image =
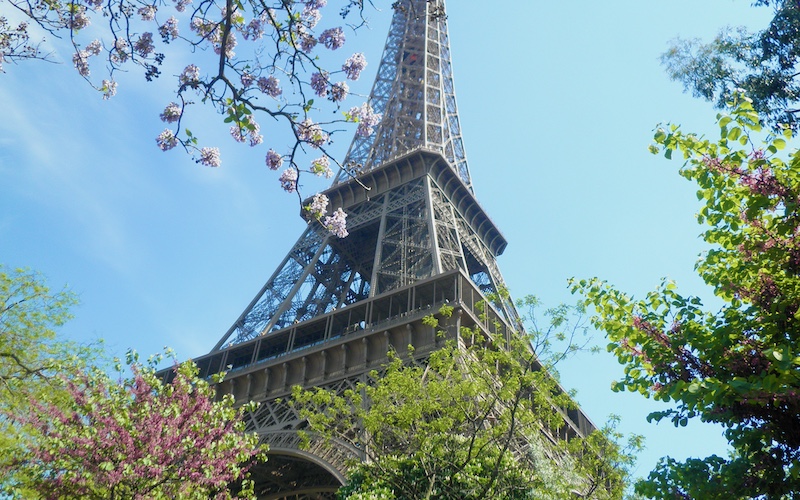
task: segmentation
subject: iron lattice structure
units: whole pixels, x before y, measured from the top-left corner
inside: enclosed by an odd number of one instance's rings
[[[506,240],[480,206],[474,194],[461,136],[454,90],[444,2],[440,0],[402,0],[395,3],[392,23],[369,102],[383,116],[373,136],[354,139],[342,169],[326,192],[332,209],[343,208],[348,214],[349,236],[340,240],[315,223],[310,223],[271,277],[210,353],[196,360],[203,377],[225,370],[229,372],[219,388],[242,402],[253,400],[261,402],[259,409],[248,417],[248,429],[259,433],[270,446],[271,460],[255,474],[260,498],[332,498],[343,481],[349,459],[363,458],[356,444],[341,442],[333,447],[311,441],[310,447],[302,450],[297,432],[305,423],[285,400],[293,385],[325,387],[341,393],[367,378],[367,373],[385,362],[390,349],[416,358],[422,360],[448,338],[457,340],[462,326],[480,328],[487,333],[506,334],[521,328],[520,318],[506,293],[496,259],[506,247]],[[421,319],[446,303],[454,307],[456,314],[443,326],[448,334],[443,339]],[[563,437],[587,434],[593,426],[580,411],[564,412]]]

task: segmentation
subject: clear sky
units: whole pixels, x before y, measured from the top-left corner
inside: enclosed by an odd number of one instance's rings
[[[450,0],[447,4],[458,108],[476,196],[510,243],[499,264],[513,295],[537,294],[545,303],[573,302],[565,280],[598,276],[637,296],[653,289],[664,275],[677,281],[682,292],[711,298],[692,268],[703,247],[694,215],[698,208],[692,185],[676,175],[681,163],[653,156],[646,151],[657,122],[682,123],[683,129],[714,134],[715,109],[683,93],[680,84],[668,80],[658,59],[674,36],[710,38],[724,25],[763,26],[771,16],[768,8],[752,9],[748,0],[675,0],[668,2],[633,0],[559,2]],[[189,126],[209,144],[221,146],[224,164],[218,170],[201,167],[176,150],[162,154],[153,139],[164,128],[157,116],[171,99],[172,76],[148,85],[138,72],[121,77],[118,95],[106,103],[79,78],[63,52],[63,65],[34,62],[8,66],[0,79],[0,263],[40,270],[55,288],[67,283],[80,297],[74,320],[63,329],[64,335],[85,341],[102,338],[117,356],[131,347],[146,355],[171,345],[182,358],[203,355],[219,340],[275,269],[304,228],[296,199],[278,190],[277,174],[263,166],[266,147],[253,149],[232,142],[220,118],[208,112]],[[683,458],[726,452],[720,429],[695,423],[681,429],[645,423],[646,414],[658,408],[635,395],[611,393],[610,384],[622,371],[606,353],[561,365],[563,385],[576,388],[585,412],[600,425],[611,412],[623,416],[623,431],[644,434],[648,442],[637,472],[645,476],[662,454]],[[359,90],[368,93],[388,28],[391,2],[382,1],[383,11],[373,14],[372,30],[349,36],[345,51],[364,51],[370,63]],[[346,132],[336,140],[341,160],[352,136]],[[264,144],[272,146],[268,125]]]

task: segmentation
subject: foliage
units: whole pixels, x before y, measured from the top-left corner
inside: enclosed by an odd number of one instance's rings
[[[527,337],[514,335],[509,338],[485,337],[477,330],[463,329],[460,342],[449,340],[425,359],[403,360],[393,354],[384,369],[370,373],[370,381],[340,395],[321,389],[307,390],[294,388],[294,403],[308,420],[311,431],[331,439],[352,441],[366,454],[364,463],[355,464],[339,497],[349,499],[384,498],[413,499],[430,498],[473,499],[486,498],[567,498],[576,490],[595,498],[620,498],[634,449],[620,449],[614,438],[603,438],[599,431],[584,440],[576,438],[569,442],[555,438],[566,423],[559,408],[574,408],[574,403],[541,366]],[[439,320],[431,315],[426,323],[435,327]],[[447,318],[451,309],[439,312],[438,318]]]
[[[28,436],[27,429],[3,415],[23,415],[31,412],[31,401],[47,401],[57,404],[66,398],[55,375],[64,369],[75,370],[96,358],[98,354],[96,347],[83,346],[57,339],[54,328],[59,327],[70,318],[69,308],[77,302],[74,295],[65,290],[53,292],[47,287],[42,276],[34,272],[22,269],[11,270],[0,265],[0,468],[7,466],[24,444]]]
[[[222,116],[234,141],[264,148],[265,165],[272,170],[284,169],[278,180],[283,189],[300,196],[301,174],[331,177],[330,161],[341,166],[325,149],[343,122],[358,123],[357,134],[370,135],[380,116],[366,103],[344,110],[340,109],[350,92],[347,82],[357,80],[367,63],[362,53],[343,56],[330,53],[344,47],[347,34],[366,25],[364,0],[339,0],[341,23],[322,21],[322,13],[333,10],[325,0],[108,0],[33,1],[27,0],[0,0],[14,8],[15,17],[27,18],[17,25],[0,15],[0,73],[3,61],[16,62],[25,59],[53,59],[41,47],[65,39],[76,71],[107,99],[114,97],[119,87],[115,77],[121,72],[139,68],[148,82],[159,78],[165,70],[175,95],[159,115],[167,127],[156,138],[156,144],[163,152],[180,146],[199,164],[211,167],[221,166],[219,148],[201,144],[200,138],[187,127],[198,104],[210,106]],[[343,214],[308,214],[339,236],[344,235]],[[273,144],[264,147],[263,124],[271,126],[266,136]],[[358,165],[348,165],[344,173],[355,174]]]
[[[128,354],[128,363],[132,376],[116,383],[103,371],[98,369],[61,374],[61,382],[71,398],[67,404],[32,403],[33,411],[28,415],[5,415],[38,431],[29,444],[6,469],[11,469],[18,483],[7,486],[9,491],[19,493],[20,487],[46,498],[182,498],[232,498],[229,483],[241,483],[241,490],[234,497],[253,498],[252,483],[247,480],[248,469],[255,460],[264,458],[257,436],[243,433],[242,409],[234,410],[232,397],[228,395],[215,402],[214,389],[205,381],[197,378],[197,367],[190,361],[176,367],[172,380],[167,384],[157,376],[154,367],[161,357],[154,357],[144,366],[133,353]]]
[[[800,42],[800,4],[792,0],[757,0],[754,5],[774,6],[775,14],[769,25],[760,32],[750,32],[744,27],[723,29],[713,41],[705,43],[698,39],[685,40],[679,39],[674,40],[667,52],[662,55],[662,62],[671,78],[682,82],[685,89],[691,91],[694,96],[715,102],[722,109],[738,89],[743,89],[753,101],[753,105],[769,125],[779,128],[779,124],[789,124],[793,129],[798,126],[797,114],[800,101],[800,83],[797,78],[800,73]]]
[[[682,427],[693,417],[722,425],[733,452],[729,458],[714,456],[681,462],[665,457],[637,491],[655,498],[791,498],[800,488],[800,260],[800,154],[780,155],[792,131],[760,138],[761,126],[751,100],[736,94],[730,113],[717,115],[721,136],[715,141],[684,132],[676,125],[657,128],[652,152],[683,156],[685,162],[680,174],[698,185],[697,197],[703,202],[697,221],[708,226],[702,236],[711,247],[698,262],[695,269],[725,305],[716,313],[704,310],[700,298],[678,294],[674,283],[666,281],[642,299],[636,299],[597,279],[574,283],[574,288],[596,309],[595,325],[605,331],[610,341],[608,347],[625,367],[624,378],[614,384],[614,389],[636,391],[647,397],[672,404],[669,409],[651,414],[647,420],[667,419]]]

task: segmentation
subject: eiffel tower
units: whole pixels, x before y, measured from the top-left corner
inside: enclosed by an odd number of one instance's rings
[[[522,328],[519,316],[506,293],[496,260],[508,243],[476,200],[463,145],[454,88],[444,0],[402,0],[395,2],[392,23],[369,102],[383,118],[369,137],[356,136],[331,187],[324,192],[330,200],[329,210],[345,209],[349,236],[339,239],[319,225],[311,222],[261,290],[209,354],[195,360],[205,377],[226,369],[228,375],[219,386],[220,392],[233,394],[237,402],[260,401],[259,410],[248,416],[247,429],[258,433],[271,448],[268,463],[254,473],[260,499],[331,498],[344,481],[348,459],[363,455],[354,443],[338,442],[333,446],[314,441],[302,450],[297,432],[304,422],[285,401],[293,385],[323,387],[342,392],[365,380],[368,372],[385,364],[390,348],[401,354],[423,358],[446,341],[421,320],[447,303],[457,312],[443,325],[449,338],[457,338],[461,327],[478,327],[487,333],[506,334]],[[579,410],[566,411],[562,437],[588,434],[594,427]]]

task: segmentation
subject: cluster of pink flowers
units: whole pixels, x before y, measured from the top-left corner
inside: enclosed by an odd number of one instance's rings
[[[311,35],[303,32],[300,36],[300,47],[303,52],[310,53],[317,44],[317,39]]]
[[[345,81],[333,84],[330,91],[331,100],[335,102],[340,102],[344,100],[347,96],[349,92],[349,87]]]
[[[201,164],[205,166],[214,167],[219,167],[221,164],[219,149],[215,147],[203,147],[200,151],[200,157],[197,161]]]
[[[306,25],[311,28],[315,27],[321,18],[321,14],[319,10],[327,5],[327,0],[306,0],[304,9],[302,13],[302,18]]]
[[[155,15],[157,11],[157,7],[154,5],[147,5],[138,9],[137,12],[141,17],[142,21],[151,21],[155,19]]]
[[[86,46],[86,52],[90,55],[94,56],[99,55],[102,50],[102,43],[98,40],[94,40]]]
[[[167,151],[173,148],[177,145],[177,139],[173,132],[169,129],[165,129],[156,139],[157,144],[159,148],[163,151]]]
[[[355,53],[344,62],[342,69],[345,73],[348,79],[354,80],[358,80],[361,72],[367,65],[366,59],[362,53]]]
[[[137,12],[141,17],[142,21],[151,21],[155,19],[155,15],[157,10],[157,7],[153,5],[147,5],[138,9]]]
[[[326,29],[319,37],[319,42],[323,44],[327,48],[331,50],[335,50],[343,46],[345,42],[345,35],[340,27]]]
[[[263,37],[265,30],[264,26],[270,22],[266,12],[251,20],[243,31],[243,37],[247,40],[257,40]]]
[[[117,91],[117,82],[110,80],[103,80],[100,89],[103,93],[103,99],[105,100],[109,99],[115,95]]]
[[[111,59],[118,63],[125,63],[130,57],[129,43],[124,39],[119,38],[115,40],[113,49],[111,52]]]
[[[294,192],[297,188],[297,184],[298,174],[294,168],[290,167],[283,172],[279,178],[279,181],[283,190],[290,193]]]
[[[85,51],[82,50],[77,52],[73,56],[73,64],[76,69],[81,76],[86,77],[90,75],[89,61],[88,60],[89,54]]]
[[[178,12],[184,12],[186,8],[186,6],[192,3],[192,0],[175,0],[175,7]]]
[[[282,89],[281,89],[279,80],[273,76],[267,77],[261,77],[257,80],[257,84],[260,90],[264,93],[274,98],[276,98],[282,94]]]
[[[81,76],[86,77],[90,76],[89,61],[89,57],[99,55],[102,50],[102,43],[98,40],[94,40],[86,46],[85,50],[80,50],[73,55],[73,64]]]
[[[90,25],[90,20],[86,13],[86,7],[77,5],[71,13],[70,11],[70,16],[67,20],[67,27],[75,31],[83,29]]]
[[[180,106],[176,102],[171,102],[166,106],[164,110],[160,115],[161,120],[167,123],[173,123],[178,121],[182,115],[182,111]]]
[[[305,207],[306,211],[315,219],[319,219],[326,214],[329,201],[328,197],[324,194],[318,193],[313,196],[310,204]]]
[[[297,125],[297,133],[298,137],[301,141],[306,142],[315,148],[318,148],[327,142],[328,138],[328,134],[324,132],[318,124],[314,124],[310,119],[305,119],[304,121]]]
[[[316,72],[311,75],[310,84],[312,88],[317,96],[323,97],[327,96],[329,83],[328,78],[328,73],[323,71],[324,72]]]
[[[263,142],[263,137],[260,133],[260,125],[254,120],[252,113],[251,115],[247,115],[241,124],[234,124],[230,129],[231,136],[238,142],[244,143],[249,139],[250,146],[255,147]]]
[[[325,216],[322,221],[323,226],[334,235],[340,238],[344,238],[349,234],[346,228],[346,221],[347,215],[341,208],[337,208],[330,216]]]
[[[174,17],[170,17],[163,25],[159,27],[159,33],[165,43],[169,43],[169,41],[174,40],[179,36],[178,24],[178,20]]]
[[[269,149],[267,153],[265,161],[267,166],[272,170],[276,170],[282,166],[283,162],[283,157],[275,151],[273,149]]]
[[[195,64],[187,65],[179,77],[179,80],[182,85],[187,85],[192,86],[198,83],[200,78],[199,73],[199,69]]]
[[[375,113],[373,109],[369,103],[364,103],[360,106],[351,108],[347,114],[348,120],[358,122],[357,134],[361,136],[369,136],[374,132],[374,128],[380,122],[382,115],[379,113]]]
[[[188,364],[178,366],[170,384],[162,383],[149,369],[133,363],[131,369],[133,376],[115,383],[106,376],[95,373],[71,373],[61,379],[66,396],[61,404],[33,403],[34,410],[27,415],[13,416],[15,421],[40,430],[40,436],[25,452],[25,464],[35,464],[40,472],[26,486],[29,495],[36,493],[36,498],[105,498],[110,490],[120,498],[208,498],[209,494],[226,489],[226,484],[243,478],[260,452],[255,435],[244,434],[240,411],[232,410],[230,400],[215,401],[214,392],[206,382],[198,379]]]
[[[224,51],[227,58],[231,58],[235,57],[234,49],[238,43],[234,32],[230,31],[227,36],[225,43]],[[215,44],[214,49],[215,53],[219,55],[222,51],[222,44],[221,40]],[[218,38],[222,39],[221,38],[221,33]]]
[[[144,32],[134,44],[134,49],[141,57],[146,57],[153,52],[155,48],[152,37],[152,33],[148,32]]]

